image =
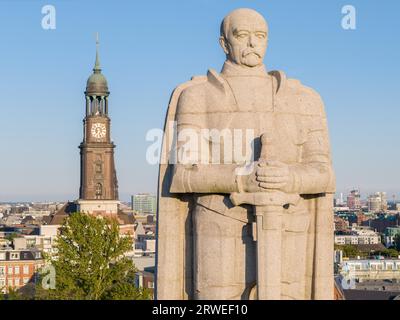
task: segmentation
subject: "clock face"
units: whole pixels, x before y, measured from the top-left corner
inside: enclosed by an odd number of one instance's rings
[[[100,138],[104,138],[106,135],[106,126],[102,123],[94,123],[91,129],[91,133],[93,137],[100,139]]]

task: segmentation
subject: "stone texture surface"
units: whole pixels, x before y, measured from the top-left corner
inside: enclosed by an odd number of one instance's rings
[[[333,225],[332,196],[335,186],[324,106],[320,96],[313,90],[292,79],[287,79],[282,71],[267,72],[263,60],[267,48],[268,26],[261,14],[249,9],[238,9],[229,14],[222,22],[220,42],[227,58],[220,74],[210,69],[206,76],[193,77],[192,80],[177,87],[171,97],[166,119],[163,153],[170,161],[160,165],[156,289],[156,299],[333,299]],[[243,157],[232,156],[237,148],[247,149],[249,141],[235,137],[235,132],[245,132],[252,131],[251,151]],[[204,134],[204,129],[212,129],[229,134],[232,139]],[[182,137],[187,131],[196,136],[190,143]],[[220,157],[215,161],[213,152],[215,146],[219,147]],[[178,155],[177,162],[170,159],[176,150]],[[170,121],[176,121],[176,126],[169,126]]]

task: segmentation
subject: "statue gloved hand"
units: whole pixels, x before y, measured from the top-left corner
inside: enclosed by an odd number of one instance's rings
[[[263,161],[261,160],[254,163],[255,164],[252,171],[248,174],[244,174],[237,177],[239,186],[239,191],[251,193],[256,192],[262,192],[274,190],[279,190],[287,192],[291,184],[291,173],[288,165],[278,161]]]
[[[292,179],[291,171],[288,165],[282,162],[274,160],[264,161],[259,161],[255,171],[257,185],[264,190],[278,190],[288,192],[291,187],[291,183]]]

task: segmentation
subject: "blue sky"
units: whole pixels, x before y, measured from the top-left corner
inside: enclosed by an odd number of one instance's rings
[[[223,17],[233,9],[241,7],[255,8],[265,16],[270,26],[269,45],[265,61],[267,68],[283,70],[290,77],[296,78],[319,91],[324,100],[328,117],[338,192],[346,192],[353,187],[359,187],[363,195],[379,190],[400,196],[400,107],[400,80],[399,1],[275,0],[251,1],[214,0],[182,1],[98,1],[56,0],[4,1],[0,2],[0,91],[1,95],[0,110],[0,201],[19,201],[72,200],[78,198],[79,178],[79,153],[78,146],[82,139],[82,122],[85,106],[83,93],[95,59],[95,31],[100,33],[100,55],[103,72],[108,79],[110,91],[110,113],[112,120],[112,137],[116,144],[116,163],[122,200],[127,200],[129,194],[139,192],[156,192],[157,168],[146,163],[145,152],[150,143],[144,140],[149,129],[162,127],[170,93],[177,84],[187,81],[193,75],[205,74],[208,68],[220,69],[225,57],[218,43],[219,25]],[[357,9],[357,30],[344,30],[341,26],[341,8],[349,3]],[[41,28],[42,6],[52,4],[56,9],[56,30],[45,30]]]

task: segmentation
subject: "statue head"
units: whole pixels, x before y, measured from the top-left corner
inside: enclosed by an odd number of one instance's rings
[[[238,65],[251,68],[261,65],[263,62],[267,46],[268,26],[263,16],[254,10],[241,8],[233,11],[225,17],[221,24],[221,35],[219,40],[228,60]]]

